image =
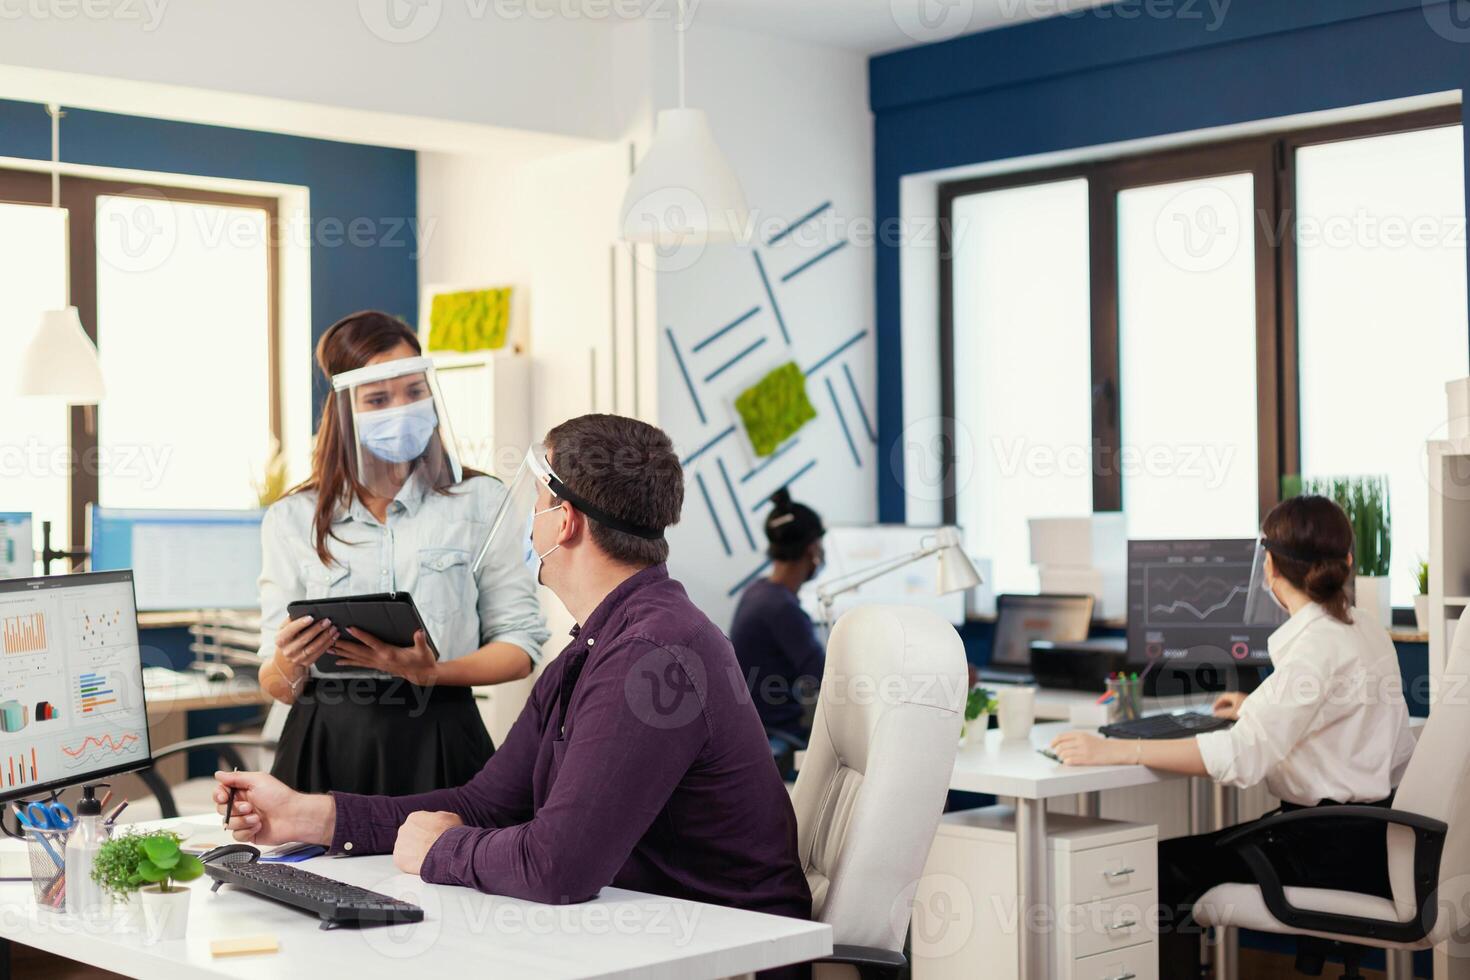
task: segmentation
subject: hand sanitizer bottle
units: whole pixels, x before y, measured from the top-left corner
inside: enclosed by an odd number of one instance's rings
[[[101,802],[95,797],[96,785],[85,785],[83,789],[83,796],[76,806],[76,823],[68,836],[65,851],[65,906],[68,913],[85,918],[97,918],[106,911],[106,897],[101,887],[91,876],[98,850],[108,835],[103,823]]]

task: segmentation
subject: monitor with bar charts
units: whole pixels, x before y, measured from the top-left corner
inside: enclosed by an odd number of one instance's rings
[[[0,580],[0,801],[39,795],[54,788],[101,779],[112,774],[146,767],[151,761],[132,573],[120,571]]]

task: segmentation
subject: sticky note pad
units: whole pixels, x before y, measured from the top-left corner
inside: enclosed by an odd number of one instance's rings
[[[246,936],[212,940],[210,944],[211,955],[216,958],[271,953],[279,952],[279,945],[275,935],[263,934],[265,935]]]

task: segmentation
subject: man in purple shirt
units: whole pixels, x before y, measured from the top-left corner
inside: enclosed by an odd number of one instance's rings
[[[217,773],[216,801],[224,812],[228,786],[237,789],[230,825],[238,839],[260,843],[318,842],[347,855],[393,852],[397,867],[431,881],[547,903],[585,902],[606,885],[796,917],[809,918],[812,900],[798,857],[794,814],[729,642],[667,574],[664,529],[678,520],[683,498],[683,473],[668,436],[643,422],[615,416],[590,415],[565,422],[546,435],[550,482],[539,487],[530,541],[541,561],[541,581],[555,592],[578,622],[569,645],[543,673],[506,740],[480,773],[463,786],[404,797],[298,794],[264,773]]]

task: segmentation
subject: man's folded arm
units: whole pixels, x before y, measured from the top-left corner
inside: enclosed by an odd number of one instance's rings
[[[586,901],[611,882],[665,805],[709,736],[701,692],[696,690],[683,663],[692,653],[676,653],[643,641],[627,641],[627,646],[581,677],[576,723],[549,798],[532,819],[516,826],[487,829],[459,827],[446,831],[428,852],[420,873],[426,881],[470,886],[486,892],[553,904]]]

